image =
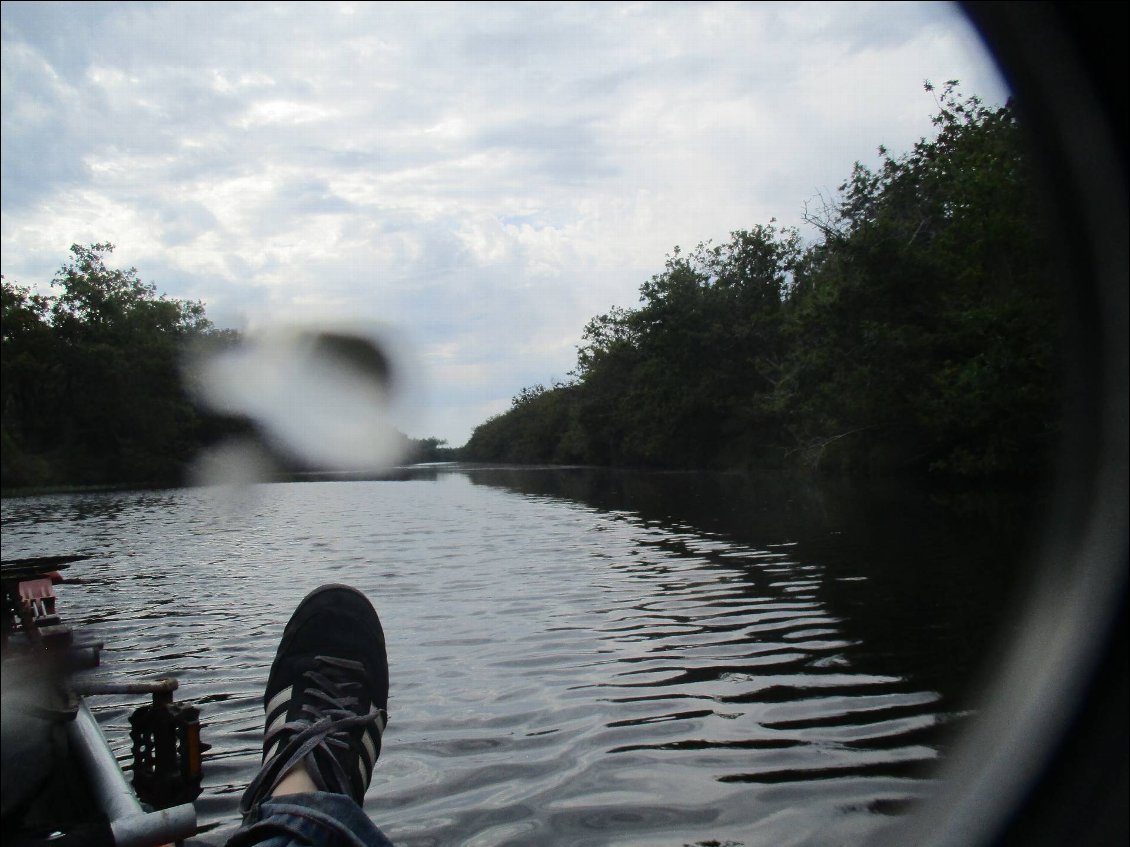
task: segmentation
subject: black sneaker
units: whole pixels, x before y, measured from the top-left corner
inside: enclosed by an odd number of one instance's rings
[[[266,717],[263,765],[241,799],[241,812],[245,815],[271,795],[284,776],[302,762],[318,790],[349,795],[361,805],[381,748],[381,736],[387,722],[388,671],[383,631],[376,610],[361,592],[343,585],[326,585],[306,595],[287,624],[270,672],[264,698]]]

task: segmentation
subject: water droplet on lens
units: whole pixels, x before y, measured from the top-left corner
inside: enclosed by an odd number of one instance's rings
[[[215,412],[249,419],[268,447],[287,463],[309,470],[346,471],[379,471],[400,461],[408,443],[396,424],[403,411],[403,400],[408,384],[405,352],[387,329],[372,326],[342,325],[313,327],[278,326],[248,334],[236,347],[199,359],[193,367],[193,383],[200,401]]]

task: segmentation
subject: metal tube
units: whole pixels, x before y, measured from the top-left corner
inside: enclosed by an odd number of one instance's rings
[[[78,711],[73,721],[68,723],[69,738],[87,776],[97,805],[108,818],[118,847],[146,847],[185,838],[196,832],[196,814],[192,803],[150,813],[145,812],[114,758],[104,734],[84,701],[80,700]]]
[[[185,804],[175,807],[118,819],[111,822],[111,827],[116,847],[152,847],[156,845],[163,845],[182,840],[196,833],[196,812],[192,804]]]
[[[78,711],[73,721],[68,724],[68,731],[73,749],[78,756],[89,780],[91,790],[98,806],[111,821],[145,813],[112,754],[106,738],[84,701],[80,700]]]
[[[90,681],[79,681],[74,686],[74,690],[81,694],[88,695],[120,694],[166,694],[175,691],[178,687],[178,680],[170,677],[153,680],[128,682],[124,681],[110,681],[106,682]]]

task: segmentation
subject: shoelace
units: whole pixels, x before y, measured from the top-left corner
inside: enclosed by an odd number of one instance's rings
[[[284,777],[301,762],[319,791],[350,794],[350,780],[333,749],[350,750],[349,732],[370,724],[378,724],[378,737],[384,728],[378,722],[385,714],[383,710],[372,706],[367,714],[356,714],[361,686],[355,677],[365,671],[360,662],[332,657],[315,656],[315,667],[302,675],[311,683],[303,692],[302,715],[271,730],[264,739],[264,749],[269,749],[276,739],[285,739],[261,768],[241,799],[241,811],[245,815],[265,798],[270,797]],[[323,766],[329,764],[330,773],[324,773]],[[325,755],[317,756],[320,749]]]

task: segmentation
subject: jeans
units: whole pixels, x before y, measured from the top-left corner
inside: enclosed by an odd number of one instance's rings
[[[322,792],[286,795],[265,800],[245,819],[244,824],[228,841],[226,847],[293,847],[297,845],[316,845],[320,847],[393,847],[388,839],[356,803],[347,795]]]

